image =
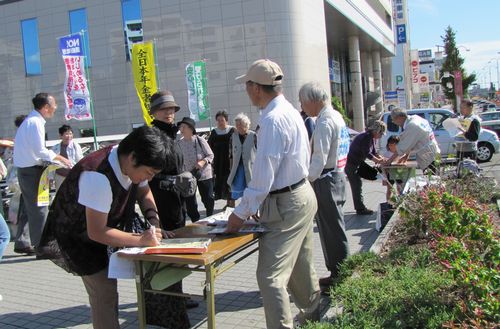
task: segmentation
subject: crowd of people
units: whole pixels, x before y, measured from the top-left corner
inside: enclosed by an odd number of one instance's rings
[[[119,328],[117,281],[107,277],[109,248],[129,246],[156,246],[161,239],[175,236],[175,230],[186,225],[187,217],[194,223],[200,219],[196,195],[183,196],[171,178],[189,171],[195,181],[208,217],[214,214],[214,200],[225,200],[232,211],[228,219],[227,233],[237,232],[249,217],[257,218],[268,230],[260,236],[258,263],[256,271],[268,328],[294,328],[289,292],[300,311],[296,319],[300,323],[310,320],[319,320],[319,298],[337,277],[339,267],[349,254],[343,207],[346,201],[346,176],[351,187],[355,210],[358,215],[369,215],[373,213],[363,202],[360,168],[367,158],[380,165],[406,161],[410,153],[415,153],[420,168],[435,173],[439,149],[428,121],[398,108],[391,110],[392,121],[404,129],[400,137],[388,140],[386,153],[380,155],[374,145],[387,128],[382,121],[374,121],[351,142],[348,128],[341,114],[332,107],[328,91],[315,81],[304,84],[298,93],[302,114],[284,97],[282,84],[285,76],[277,63],[263,59],[254,62],[236,82],[244,84],[251,103],[261,111],[257,132],[252,130],[249,117],[243,113],[236,115],[233,127],[225,110],[216,114],[217,127],[211,131],[208,141],[196,134],[196,121],[186,116],[176,123],[175,115],[180,109],[170,90],[160,91],[150,97],[150,113],[154,119],[151,127],[145,126],[135,129],[117,145],[104,148],[83,157],[80,146],[74,142],[72,128],[64,124],[59,130],[61,143],[50,149],[45,148],[45,122],[54,116],[57,106],[55,98],[47,93],[39,93],[33,99],[34,109],[21,123],[16,134],[13,157],[23,201],[14,251],[49,259],[67,271],[81,277],[89,297],[94,328]],[[177,328],[190,328],[186,308],[198,306],[195,301],[175,296],[146,296],[148,323]],[[38,182],[46,164],[55,160],[65,165],[55,173],[57,192],[50,208],[37,205]],[[326,267],[330,273],[327,277],[317,279],[313,261],[313,219],[317,224]],[[0,256],[9,237],[0,212]],[[182,293],[182,281],[166,290]],[[140,207],[144,221],[135,212],[136,202]],[[471,116],[465,105],[462,115]],[[468,138],[474,138],[473,130]]]

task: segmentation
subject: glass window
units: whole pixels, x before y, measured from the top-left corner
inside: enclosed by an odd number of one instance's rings
[[[21,27],[23,46],[25,66],[26,76],[34,75],[41,75],[41,66],[40,53],[38,33],[37,21],[34,17],[33,19],[21,20]]]
[[[89,43],[88,35],[87,18],[85,9],[76,9],[78,10],[73,10],[69,12],[70,29],[70,33],[72,34],[80,32],[83,30],[85,31],[83,40],[84,44],[84,48],[83,48],[86,59],[85,63],[86,67],[91,66],[91,61]]]
[[[443,113],[429,113],[429,122],[433,130],[445,129],[443,127],[443,123],[448,117],[448,115]]]
[[[393,122],[390,114],[387,114],[387,130],[390,132],[399,132],[400,127]]]
[[[125,47],[126,57],[127,61],[131,61],[130,60],[132,45],[135,43],[142,42],[143,40],[142,17],[141,10],[141,4],[140,0],[121,0],[122,8],[122,14],[124,33]]]

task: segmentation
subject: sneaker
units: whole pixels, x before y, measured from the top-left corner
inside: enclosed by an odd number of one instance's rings
[[[34,248],[30,246],[27,247],[21,248],[14,248],[14,252],[20,254],[26,254],[28,256],[36,255],[34,254],[36,253]]]
[[[371,215],[375,212],[373,210],[365,208],[366,209],[357,210],[356,213],[358,215]]]

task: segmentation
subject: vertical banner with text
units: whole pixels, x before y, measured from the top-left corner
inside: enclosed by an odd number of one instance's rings
[[[157,85],[154,54],[154,44],[151,42],[140,43],[134,44],[132,48],[132,56],[131,61],[135,87],[140,101],[144,120],[148,126],[150,125],[153,119],[149,112],[150,98],[157,90]]]
[[[420,93],[419,84],[420,70],[419,63],[418,50],[411,50],[410,53],[411,76],[411,81],[412,89],[413,93]]]
[[[188,105],[190,113],[190,117],[196,121],[206,120],[210,118],[210,110],[208,102],[208,96],[206,72],[205,62],[201,61],[196,61],[188,64],[186,67],[186,79],[188,91]]]
[[[85,70],[85,57],[83,49],[82,37],[81,33],[76,33],[59,39],[59,45],[62,57],[64,61],[66,70],[66,76],[64,86],[64,95],[66,107],[65,110],[65,116],[66,120],[74,119],[79,120],[92,120],[91,107],[91,100]]]

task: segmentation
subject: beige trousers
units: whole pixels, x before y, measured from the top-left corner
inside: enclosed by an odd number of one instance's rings
[[[120,329],[118,318],[118,304],[117,279],[108,279],[108,268],[105,269],[94,274],[81,277],[87,291],[91,308],[92,316],[92,321],[94,329]]]
[[[270,195],[265,199],[261,208],[261,221],[269,231],[263,234],[259,242],[259,255],[257,273],[257,278],[264,306],[267,328],[271,329],[286,328],[293,328],[293,318],[291,312],[288,288],[297,307],[304,313],[309,313],[319,307],[320,295],[320,290],[313,262],[313,219],[317,210],[317,201],[313,190],[307,181],[304,185],[290,192]]]

